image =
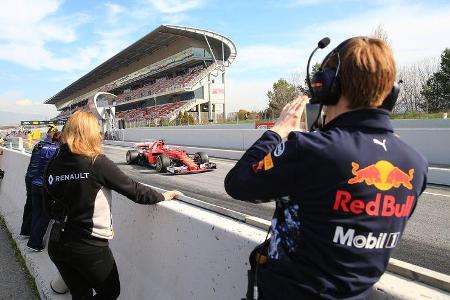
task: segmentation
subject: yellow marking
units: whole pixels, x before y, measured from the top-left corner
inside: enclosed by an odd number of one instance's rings
[[[267,154],[264,158],[264,167],[265,171],[269,170],[274,167],[274,166],[272,158],[271,153]]]

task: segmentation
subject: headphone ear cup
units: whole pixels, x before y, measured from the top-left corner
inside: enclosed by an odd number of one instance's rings
[[[400,85],[396,82],[395,82],[390,93],[388,95],[384,100],[381,106],[379,106],[379,108],[389,110],[387,111],[392,111],[395,105],[399,95],[400,89]]]
[[[315,72],[311,80],[311,84],[313,95],[311,95],[311,98],[310,103],[313,104],[321,104],[324,97],[324,91],[326,90],[324,86],[324,78],[323,73],[320,69],[319,71]]]
[[[339,78],[336,74],[336,70],[327,68],[323,70],[323,71],[328,90],[327,91],[327,97],[323,99],[323,104],[326,105],[336,105],[340,97],[341,93]]]
[[[314,94],[310,102],[312,104],[333,105],[337,103],[340,97],[340,90],[339,81],[336,75],[336,70],[326,68],[316,72],[311,80],[311,84]]]

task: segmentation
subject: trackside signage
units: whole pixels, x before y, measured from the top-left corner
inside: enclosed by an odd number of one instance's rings
[[[409,217],[414,203],[415,197],[411,195],[406,197],[406,201],[403,203],[397,203],[396,198],[392,195],[377,193],[375,199],[366,202],[362,200],[353,198],[349,191],[337,190],[335,200],[333,206],[334,211],[358,215],[364,213],[370,216],[395,217],[399,218],[404,217]]]

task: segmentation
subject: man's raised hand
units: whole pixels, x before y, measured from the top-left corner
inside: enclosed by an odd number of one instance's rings
[[[286,105],[281,112],[279,118],[271,130],[279,134],[283,138],[287,137],[291,131],[297,131],[305,128],[305,108],[308,101],[308,96],[299,96],[298,98],[291,102]]]

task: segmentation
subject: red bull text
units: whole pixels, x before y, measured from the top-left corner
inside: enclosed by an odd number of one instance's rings
[[[359,199],[352,199],[350,192],[342,190],[337,190],[335,200],[333,206],[334,211],[349,213],[357,215],[365,213],[370,216],[395,217],[401,218],[402,217],[409,217],[414,204],[415,196],[407,196],[405,203],[397,203],[396,198],[392,195],[382,195],[382,193],[377,193],[375,199],[366,202]]]

